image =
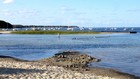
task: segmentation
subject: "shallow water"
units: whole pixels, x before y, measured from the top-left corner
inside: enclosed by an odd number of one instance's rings
[[[0,37],[0,55],[6,55],[16,57],[22,59],[32,60],[36,60],[53,56],[54,54],[60,52],[58,51],[73,50],[80,51],[84,53],[86,53],[95,57],[102,59],[102,61],[98,63],[92,63],[91,65],[93,66],[109,68],[113,68],[126,72],[140,76],[140,68],[139,70],[140,62],[140,51],[139,53],[140,47],[140,34],[126,34],[122,33],[124,34],[101,34],[85,35],[87,34],[81,35],[60,35],[60,40],[57,35],[28,35],[8,34],[1,34]]]

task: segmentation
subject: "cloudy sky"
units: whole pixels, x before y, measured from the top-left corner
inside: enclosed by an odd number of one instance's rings
[[[33,25],[75,25],[83,27],[127,27],[135,27],[140,26],[140,0],[0,0],[0,20],[4,20],[9,22],[13,24]]]

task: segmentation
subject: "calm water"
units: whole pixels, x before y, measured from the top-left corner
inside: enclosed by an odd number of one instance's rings
[[[58,51],[73,50],[80,51],[96,57],[102,59],[102,61],[98,63],[93,63],[90,65],[95,66],[102,67],[113,68],[126,72],[140,76],[140,35],[139,33],[137,34],[109,34],[89,35],[61,35],[59,40],[58,35],[27,35],[7,34],[1,34],[0,37],[0,55],[6,55],[15,57],[23,59],[32,60],[36,60],[53,56],[54,54],[60,52]]]

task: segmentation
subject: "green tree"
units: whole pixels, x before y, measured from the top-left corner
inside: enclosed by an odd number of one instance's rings
[[[0,20],[0,28],[13,28],[13,25],[7,22]]]

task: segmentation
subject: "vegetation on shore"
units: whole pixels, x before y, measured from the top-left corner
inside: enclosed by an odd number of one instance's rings
[[[8,29],[9,28],[13,28],[13,25],[5,21],[1,20],[0,21],[0,29],[3,28]]]
[[[34,30],[31,30],[27,31],[15,31],[11,33],[14,34],[99,34],[101,32],[88,31],[64,31],[56,30],[52,30],[42,31],[38,30],[32,31]]]

